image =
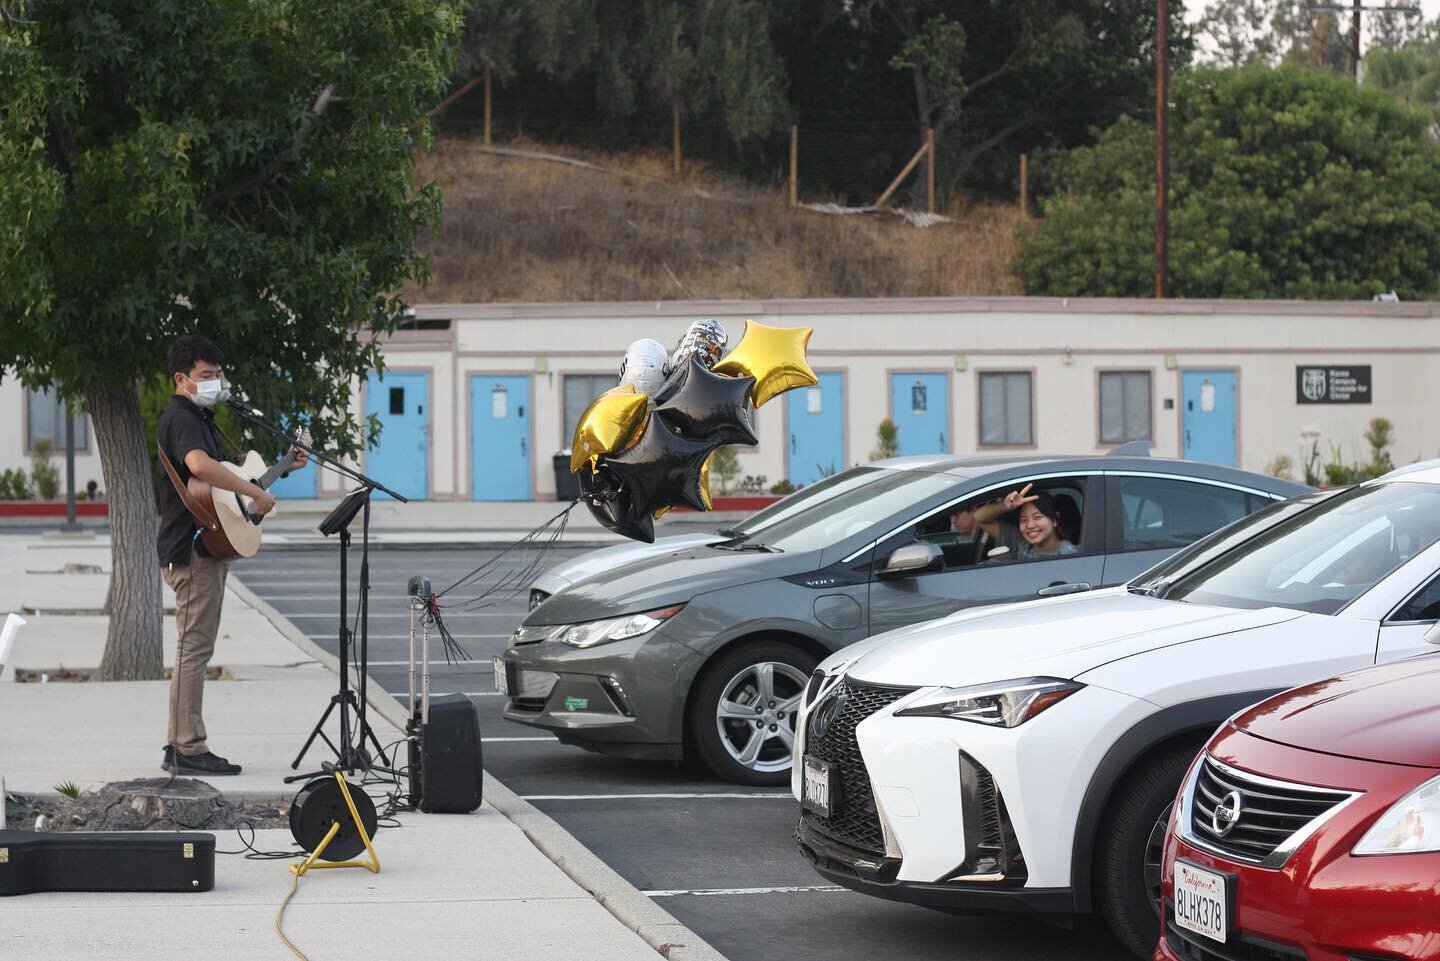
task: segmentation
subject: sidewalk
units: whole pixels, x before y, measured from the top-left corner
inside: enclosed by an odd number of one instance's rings
[[[563,512],[568,503],[552,501],[492,502],[466,501],[417,501],[403,503],[377,498],[372,502],[371,543],[378,546],[453,547],[499,547],[508,545]],[[281,500],[276,515],[265,522],[265,550],[297,549],[332,540],[318,533],[317,526],[336,504],[318,500]],[[745,511],[686,512],[674,511],[655,523],[656,536],[722,529],[750,515]],[[600,547],[627,541],[600,525],[583,503],[570,511],[562,544],[573,547]],[[58,529],[64,518],[6,518],[0,525],[0,533],[25,533],[36,537]],[[103,518],[79,518],[83,528],[102,536],[108,534],[108,522]],[[359,519],[352,523],[352,535],[359,540]]]
[[[284,917],[284,933],[315,961],[347,954],[368,957],[616,961],[721,961],[719,954],[627,883],[544,815],[487,776],[483,808],[469,816],[401,813],[399,828],[381,828],[375,840],[382,871],[321,871],[304,877]],[[107,619],[94,614],[42,613],[48,610],[99,611],[109,582],[105,573],[59,573],[67,563],[111,568],[105,541],[60,540],[10,531],[0,534],[0,613],[33,609],[0,681],[0,773],[9,792],[55,795],[54,786],[68,780],[83,788],[139,777],[160,777],[168,682],[13,683],[15,668],[46,671],[99,665]],[[292,884],[287,861],[264,861],[217,853],[215,890],[201,894],[43,893],[0,899],[0,959],[250,959],[291,957],[274,930],[275,912]],[[225,669],[223,679],[206,683],[206,718],[215,750],[245,766],[242,775],[211,781],[229,799],[289,802],[301,785],[284,785],[290,762],[337,688],[334,661],[238,583],[227,594],[215,664]],[[371,722],[383,745],[399,740],[404,712],[371,681]],[[258,831],[254,844],[260,850],[285,850],[294,846],[288,830]],[[235,831],[220,831],[216,849],[233,852],[242,847]],[[329,757],[318,741],[304,760],[302,771]],[[173,618],[166,617],[166,664],[173,655]]]

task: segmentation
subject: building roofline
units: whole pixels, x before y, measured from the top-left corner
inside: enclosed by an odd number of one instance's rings
[[[495,320],[534,317],[554,318],[585,317],[801,316],[822,314],[973,313],[1115,314],[1160,316],[1209,315],[1342,316],[1429,319],[1440,318],[1440,300],[1397,302],[1282,300],[1001,297],[977,298],[926,297],[922,298],[869,298],[527,303],[415,303],[416,317],[461,320]]]

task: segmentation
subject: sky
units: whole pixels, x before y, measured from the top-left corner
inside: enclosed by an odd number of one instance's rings
[[[1440,0],[1419,0],[1419,5],[1423,11],[1424,21],[1430,22],[1440,15]],[[1194,21],[1199,19],[1203,13],[1207,0],[1187,0],[1187,19]],[[1362,0],[1369,5],[1398,5],[1404,0],[1385,0],[1384,4],[1376,3],[1376,0]],[[1338,2],[1350,3],[1350,0],[1338,0]]]

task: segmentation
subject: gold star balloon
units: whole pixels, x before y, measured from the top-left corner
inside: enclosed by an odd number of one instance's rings
[[[571,470],[574,474],[588,464],[593,473],[600,457],[626,450],[638,442],[646,429],[649,399],[645,394],[636,392],[634,386],[627,384],[608,390],[593,401],[582,414],[577,425],[572,445]]]
[[[755,383],[751,390],[751,402],[758,408],[775,396],[791,389],[817,385],[818,379],[806,361],[805,352],[814,328],[807,327],[789,328],[770,327],[747,319],[741,340],[733,350],[713,367],[713,372],[726,375],[755,377]]]

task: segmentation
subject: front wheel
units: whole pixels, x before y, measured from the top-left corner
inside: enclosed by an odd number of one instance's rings
[[[780,641],[760,641],[739,646],[719,656],[708,668],[689,705],[691,735],[697,755],[717,775],[732,782],[754,785],[780,785],[788,782],[794,741],[795,719],[808,678],[818,662],[815,657],[796,645]]]
[[[1099,910],[1116,937],[1137,956],[1150,959],[1160,936],[1160,889],[1164,840],[1170,813],[1185,773],[1198,750],[1197,744],[1167,749],[1143,761],[1124,781],[1110,800],[1111,814],[1104,820],[1096,857],[1096,891]]]

